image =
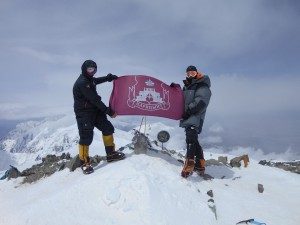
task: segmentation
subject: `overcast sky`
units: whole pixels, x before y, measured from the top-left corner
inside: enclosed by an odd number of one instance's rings
[[[0,119],[14,119],[48,115],[65,112],[72,112],[73,103],[72,87],[79,74],[82,62],[87,59],[94,59],[98,65],[98,76],[105,75],[109,72],[119,75],[132,74],[148,74],[169,83],[174,82],[180,83],[185,75],[185,68],[191,64],[210,76],[212,81],[213,98],[209,110],[215,114],[238,114],[251,113],[255,114],[282,111],[300,112],[299,90],[300,84],[300,1],[274,0],[180,1],[144,1],[140,0],[104,1],[33,1],[0,0]],[[107,104],[112,84],[106,84],[98,87],[99,92]]]

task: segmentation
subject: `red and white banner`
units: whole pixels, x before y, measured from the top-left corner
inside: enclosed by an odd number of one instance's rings
[[[183,114],[184,108],[184,102],[183,93],[179,85],[177,84],[172,87],[155,78],[149,76],[143,75],[125,75],[127,76],[122,76],[115,80],[113,84],[113,90],[110,99],[110,107],[119,115],[142,115],[163,117],[172,119],[177,120],[181,119]]]

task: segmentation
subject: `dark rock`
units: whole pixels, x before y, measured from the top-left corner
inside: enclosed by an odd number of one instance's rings
[[[71,158],[69,153],[64,153],[60,156],[52,155],[47,155],[46,157],[42,158],[42,163],[41,163],[34,165],[30,168],[26,169],[20,174],[25,177],[22,183],[30,183],[35,182],[44,177],[46,177],[51,175],[58,171],[65,169],[69,162],[70,161],[66,162],[66,161]]]
[[[70,153],[61,153],[63,154],[59,157],[60,159],[61,160],[70,160],[71,158]]]
[[[259,193],[263,193],[264,192],[264,188],[262,184],[258,184],[258,189]]]
[[[218,158],[218,162],[222,163],[226,165],[228,164],[228,158],[225,156],[219,156]]]
[[[210,190],[207,192],[207,195],[211,197],[212,199],[213,197],[213,192],[214,191]]]
[[[96,156],[90,158],[91,162],[91,164],[99,164],[101,160],[100,156],[96,155]]]
[[[66,163],[63,162],[60,166],[58,170],[60,171],[66,168]]]
[[[68,162],[67,161],[66,167],[70,169],[71,172],[75,171],[79,166],[80,168],[82,164],[80,159],[79,156],[80,155],[77,155],[73,158]]]
[[[94,167],[98,165],[101,161],[105,160],[106,157],[101,156],[97,155],[95,156],[90,158],[91,162],[91,165]]]
[[[9,181],[12,178],[17,178],[21,176],[21,173],[17,168],[10,165],[11,168],[5,172],[4,176],[1,177],[0,180],[3,180],[7,178]]]
[[[217,160],[213,159],[209,159],[207,160],[206,161],[206,166],[222,166],[224,165]]]
[[[121,147],[117,150],[120,151],[124,151],[125,149],[125,147]]]
[[[42,159],[40,155],[38,155],[35,160],[36,161],[38,161]]]
[[[241,163],[238,161],[230,161],[231,168],[232,167],[239,167],[237,168],[241,167]]]
[[[39,164],[34,165],[30,168],[28,168],[22,171],[22,176],[29,176],[35,173],[35,171],[43,164],[41,163]]]
[[[46,157],[42,158],[42,162],[45,163],[50,164],[56,162],[58,162],[60,159],[61,158],[55,155],[47,155]]]
[[[167,150],[173,155],[177,153],[175,150],[174,150]]]
[[[66,156],[66,160],[70,160],[71,158],[70,153],[67,153]]]
[[[236,157],[230,160],[230,165],[233,167],[241,167],[241,161],[245,162],[244,163],[244,167],[247,167],[249,163],[249,159],[248,155],[241,155],[243,156]]]
[[[62,146],[54,146],[53,149],[55,152],[62,152],[64,149],[64,147]]]
[[[66,153],[62,153],[62,155],[60,157],[61,160],[65,159],[66,155]]]
[[[134,153],[137,154],[146,154],[148,147],[151,147],[151,144],[149,139],[145,134],[138,132],[140,131],[135,131],[134,136],[132,140],[132,142],[134,145]]]
[[[72,158],[69,153],[64,153],[60,156],[52,155],[47,155],[46,157],[42,158],[42,162],[24,170],[20,173],[15,167],[11,167],[11,169],[6,172],[2,179],[9,178],[7,179],[16,178],[20,176],[24,177],[22,183],[30,183],[35,182],[44,177],[50,176],[51,175],[58,171],[64,170],[66,167],[70,169],[70,171],[74,171],[77,168],[81,166],[81,162],[78,155],[76,157]],[[92,161],[97,164],[106,157],[97,156],[93,157],[92,156]]]
[[[241,178],[241,176],[237,176],[239,177],[235,177],[231,180],[236,180]]]
[[[20,176],[21,176],[21,174],[19,170],[15,167],[11,166],[11,167],[10,171],[9,169],[8,180],[12,178],[16,178]]]
[[[267,165],[267,161],[266,160],[262,160],[258,163],[262,165]]]
[[[295,173],[300,174],[300,161],[283,162],[275,162],[263,160],[262,160],[258,163],[265,166],[275,167],[288,171]]]
[[[22,172],[22,176],[23,174],[25,177],[22,183],[32,183],[37,181],[42,178],[46,176],[49,176],[56,172],[59,169],[60,165],[56,163],[54,164],[45,163],[42,163],[35,165],[30,168],[27,169]]]
[[[206,174],[199,174],[198,172],[198,176],[199,175],[205,180],[213,180],[214,178],[214,177],[210,175],[205,173]]]

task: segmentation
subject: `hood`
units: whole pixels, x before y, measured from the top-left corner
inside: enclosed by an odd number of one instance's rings
[[[81,68],[83,76],[84,75],[90,77],[94,75],[96,73],[97,69],[97,64],[92,60],[87,60],[82,64]],[[96,69],[93,75],[89,75],[87,72],[87,69],[88,67],[92,67],[96,68]]]
[[[209,86],[207,87],[211,87],[211,84],[210,79],[208,75],[204,75],[204,77],[200,79],[197,80],[197,82],[201,83],[205,83]]]

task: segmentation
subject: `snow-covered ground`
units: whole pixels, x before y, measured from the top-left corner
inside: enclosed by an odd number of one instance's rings
[[[230,225],[246,219],[255,218],[268,224],[277,225],[296,225],[300,224],[299,210],[300,206],[300,175],[275,168],[259,165],[257,160],[264,154],[249,148],[238,148],[225,155],[230,159],[241,153],[250,153],[250,165],[246,168],[231,168],[224,166],[207,166],[207,173],[215,177],[213,181],[206,181],[194,173],[189,179],[182,179],[180,175],[182,165],[171,157],[158,153],[150,152],[146,155],[134,155],[130,149],[125,151],[127,158],[122,161],[109,164],[102,162],[95,168],[95,173],[88,175],[83,175],[81,171],[70,172],[66,169],[32,184],[20,184],[22,178],[0,181],[0,224],[32,225],[39,224],[165,224],[200,224],[204,225],[215,224]],[[31,129],[26,129],[20,132],[29,138],[24,141],[23,146],[26,150],[18,153],[10,153],[11,149],[19,142],[19,151],[21,145],[17,135],[9,140],[5,154],[5,159],[22,170],[38,162],[35,158],[55,153],[69,152],[73,155],[77,154],[77,130],[74,118],[63,117],[55,119],[51,122],[45,121],[38,124],[30,124]],[[160,123],[146,125],[146,131],[151,139],[155,141],[158,130],[166,130],[170,132],[171,138],[165,147],[184,153],[184,134],[182,129]],[[118,148],[130,143],[133,135],[129,125],[122,121],[115,121],[115,126],[123,129],[116,129],[115,138]],[[91,155],[104,155],[104,149],[100,132],[95,130],[94,141],[91,147]],[[225,153],[218,147],[205,148],[205,155],[207,159],[216,158]],[[258,183],[263,184],[265,190],[260,194],[257,189]],[[207,201],[211,198],[207,194],[208,190],[212,190],[214,203]],[[217,136],[220,129],[210,128]],[[216,214],[209,208],[215,206]],[[33,148],[36,144],[39,148]]]

